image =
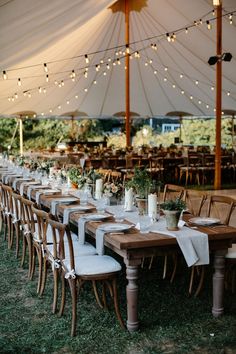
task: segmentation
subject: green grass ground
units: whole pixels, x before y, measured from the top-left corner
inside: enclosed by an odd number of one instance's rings
[[[70,299],[68,298],[65,314],[61,319],[51,313],[52,295],[52,288],[49,276],[45,294],[40,299],[36,293],[36,279],[30,282],[27,278],[27,267],[21,269],[13,251],[7,249],[6,243],[1,235],[0,243],[0,353],[67,353],[93,354],[100,353],[108,354],[119,353],[135,354],[148,353],[197,353],[201,354],[212,353],[236,353],[236,296],[229,293],[225,295],[225,315],[218,319],[214,319],[211,314],[211,269],[209,269],[203,292],[199,298],[188,297],[187,293],[189,274],[185,265],[172,286],[168,280],[161,280],[162,261],[155,262],[152,270],[141,269],[139,283],[142,290],[139,295],[139,303],[141,327],[139,332],[131,333],[121,329],[116,320],[113,310],[108,311],[102,310],[97,306],[89,284],[86,285],[80,296],[78,310],[78,329],[76,338],[70,338]],[[121,301],[121,311],[124,319],[126,315],[125,290],[125,273],[123,272],[119,281],[119,289]]]

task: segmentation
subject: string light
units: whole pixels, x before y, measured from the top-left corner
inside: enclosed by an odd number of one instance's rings
[[[42,88],[40,86],[38,89],[39,93],[42,93]]]
[[[7,80],[7,75],[5,69],[3,72],[3,79],[6,80]]]
[[[169,34],[170,33],[166,33],[167,41],[170,42],[171,42],[171,38]]]
[[[120,59],[118,57],[117,59],[117,64],[120,65],[121,65]]]
[[[135,58],[140,58],[140,54],[139,51],[136,51],[134,55],[135,55]]]
[[[88,72],[86,70],[84,73],[84,76],[87,80],[88,76]]]
[[[227,94],[227,96],[230,96],[230,91],[228,91]]]
[[[126,44],[126,52],[125,50],[126,54],[127,54],[131,53],[130,52],[129,46],[130,45]]]
[[[48,68],[46,63],[44,63],[44,70],[47,74],[48,72]]]
[[[85,54],[85,61],[88,65],[89,62],[89,59],[87,54]]]
[[[185,28],[185,33],[188,34],[188,28]]]
[[[232,14],[229,15],[229,19],[231,26],[233,23],[233,21],[232,16],[233,18]]]
[[[18,78],[18,86],[21,86],[22,84],[21,80],[22,79]]]
[[[111,65],[107,64],[106,65],[107,70],[110,70],[110,66]]]
[[[15,99],[18,99],[18,94],[16,92],[14,96],[15,96]]]
[[[49,82],[49,75],[47,73],[46,78],[46,82]]]
[[[212,26],[210,22],[209,21],[209,20],[206,21],[207,27],[207,29],[210,30],[212,29]]]
[[[96,71],[98,72],[100,69],[100,65],[98,63],[96,66]]]

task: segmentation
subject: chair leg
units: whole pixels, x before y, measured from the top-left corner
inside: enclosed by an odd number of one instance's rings
[[[71,331],[71,335],[72,337],[75,336],[76,329],[77,311],[77,294],[76,283],[76,279],[69,279],[69,284],[71,293],[72,303],[72,314]]]
[[[42,276],[41,286],[40,290],[39,295],[42,296],[45,289],[46,280],[47,276],[47,262],[46,255],[43,259],[43,263]]]
[[[66,284],[64,274],[62,270],[61,273],[61,302],[59,311],[59,315],[60,317],[62,316],[64,312],[65,302],[66,297],[65,284]]]
[[[122,328],[125,328],[125,326],[120,313],[118,300],[117,289],[117,281],[115,277],[112,282],[113,293],[113,297],[115,312],[118,320]]]
[[[201,272],[199,284],[195,293],[194,296],[197,297],[202,289],[204,279],[205,273],[205,266],[201,266]]]
[[[35,271],[35,267],[36,263],[35,265],[36,261],[35,263],[36,254],[36,250],[34,246],[32,244],[31,249],[31,261],[30,274],[29,279],[32,280],[34,276]],[[30,259],[30,254],[29,257]]]
[[[53,289],[53,301],[52,312],[55,313],[56,311],[57,306],[58,290],[58,269],[54,268],[53,271],[54,284]]]
[[[167,267],[168,256],[166,254],[164,257],[164,262],[163,275],[163,279],[167,278],[166,277]]]
[[[104,307],[103,304],[102,304],[98,294],[96,282],[97,281],[93,280],[92,283],[93,288],[96,300],[100,308],[103,308]]]
[[[151,270],[154,258],[154,256],[152,256],[150,260],[149,266],[148,269]]]
[[[193,266],[192,265],[191,270],[190,282],[189,287],[189,294],[191,295],[192,294],[193,282],[195,271],[195,267]]]
[[[42,280],[42,275],[43,263],[41,247],[39,249],[37,248],[38,265],[38,276],[37,293],[39,294],[40,292]]]
[[[16,243],[16,258],[18,258],[19,252],[19,245],[20,233],[19,224],[17,223],[16,222],[15,227]]]
[[[107,305],[106,294],[106,285],[104,281],[102,284],[102,296],[104,308],[107,309]]]
[[[24,236],[23,236],[22,251],[21,263],[20,266],[23,267],[24,265],[26,250],[26,240]]]
[[[178,259],[176,254],[174,254],[173,257],[174,266],[170,281],[170,283],[172,283],[175,277],[177,268],[177,261]]]
[[[32,243],[30,238],[28,237],[26,237],[28,249],[29,264],[28,269],[28,278],[31,279],[32,279],[31,272],[32,274],[32,264],[33,248]]]

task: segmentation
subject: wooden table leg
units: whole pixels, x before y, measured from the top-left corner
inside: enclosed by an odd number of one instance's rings
[[[138,278],[138,268],[141,261],[137,264],[133,265],[129,265],[128,261],[126,264],[126,277],[128,282],[126,287],[127,309],[127,328],[130,332],[137,331],[139,327],[138,314],[138,286],[137,282]]]
[[[214,267],[215,271],[213,275],[213,302],[212,313],[214,317],[218,317],[222,315],[224,312],[223,300],[224,298],[224,283],[225,261],[225,255],[227,251],[225,250],[219,250],[221,251],[216,251],[214,257]]]

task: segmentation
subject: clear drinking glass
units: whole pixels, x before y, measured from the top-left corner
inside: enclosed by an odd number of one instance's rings
[[[141,215],[139,217],[140,229],[140,233],[145,234],[149,232],[150,227],[152,223],[152,219],[146,214]]]
[[[114,216],[116,222],[121,222],[123,221],[125,217],[124,200],[120,200],[122,201],[117,201],[117,205],[115,209]]]

